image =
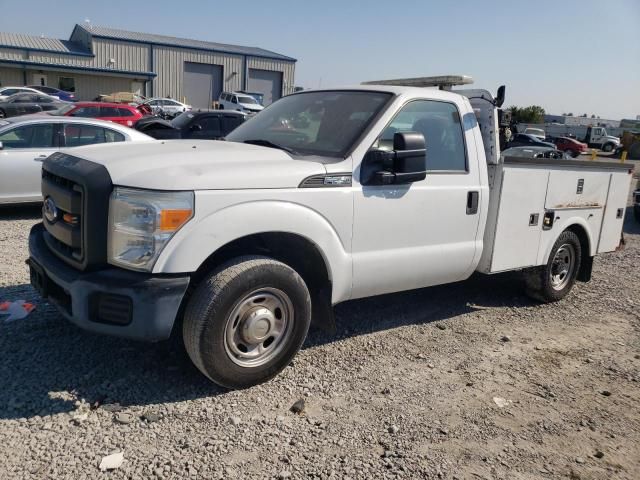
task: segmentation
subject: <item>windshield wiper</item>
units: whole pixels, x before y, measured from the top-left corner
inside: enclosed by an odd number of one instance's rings
[[[292,149],[288,147],[277,144],[265,139],[251,139],[249,140],[245,140],[243,143],[279,149],[291,154],[297,153]]]

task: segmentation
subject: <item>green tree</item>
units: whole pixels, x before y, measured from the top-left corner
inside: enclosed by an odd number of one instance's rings
[[[545,109],[539,106],[534,105],[530,106],[521,108],[516,106],[512,106],[508,109],[512,116],[512,120],[516,123],[544,123]]]

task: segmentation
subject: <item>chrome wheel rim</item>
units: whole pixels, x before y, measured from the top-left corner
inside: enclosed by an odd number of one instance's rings
[[[573,245],[569,244],[563,244],[557,251],[552,262],[550,274],[550,282],[553,289],[558,290],[563,290],[571,280],[573,274],[573,270],[575,266],[576,253]]]
[[[246,367],[255,367],[260,366],[268,362],[276,356],[284,349],[291,334],[294,310],[289,296],[283,291],[273,288],[261,288],[250,293],[237,302],[227,319],[225,327],[225,350],[230,359],[239,366]]]

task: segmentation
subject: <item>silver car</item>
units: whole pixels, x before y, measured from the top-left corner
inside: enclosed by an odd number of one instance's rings
[[[41,116],[35,115],[18,117],[0,120],[0,204],[32,203],[42,201],[41,192],[41,164],[44,159],[60,149],[100,143],[131,141],[155,141],[154,139],[133,129],[110,122],[86,118]]]
[[[153,98],[144,102],[144,104],[148,105],[155,115],[163,115],[167,117],[174,117],[193,108],[189,105],[167,98]]]

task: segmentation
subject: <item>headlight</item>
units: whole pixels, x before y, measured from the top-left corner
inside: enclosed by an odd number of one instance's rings
[[[155,262],[168,242],[177,231],[193,217],[194,209],[194,192],[163,192],[116,187],[111,195],[109,209],[108,260],[111,264],[135,270],[151,271]]]

